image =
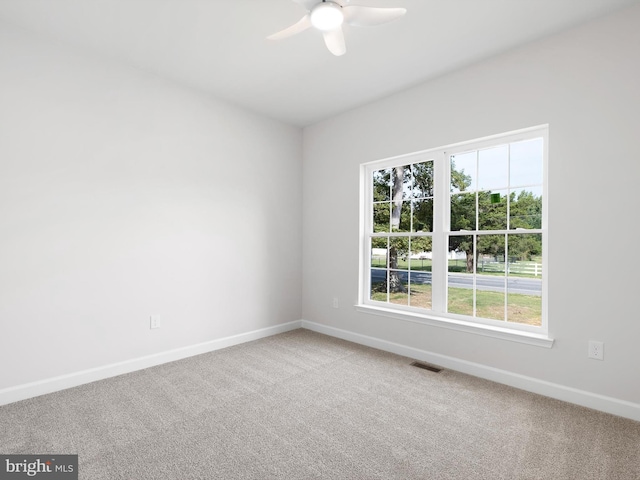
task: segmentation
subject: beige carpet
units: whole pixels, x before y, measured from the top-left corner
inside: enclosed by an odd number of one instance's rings
[[[40,397],[0,407],[0,454],[78,454],[81,480],[288,479],[510,479],[640,479],[640,423],[557,401],[447,370],[435,374],[409,365],[412,360],[304,330],[295,331]]]

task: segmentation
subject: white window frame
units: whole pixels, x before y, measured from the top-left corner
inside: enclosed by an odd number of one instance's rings
[[[548,125],[542,125],[408,154],[365,163],[360,166],[360,228],[359,297],[356,309],[361,312],[486,336],[550,348],[554,341],[549,335],[548,306],[548,227]],[[449,225],[450,205],[449,181],[450,175],[450,156],[458,153],[543,137],[543,165],[542,228],[525,232],[542,234],[543,257],[542,262],[542,326],[533,326],[446,313],[447,275],[446,257],[448,248],[445,244],[449,231],[444,227]],[[430,310],[370,300],[371,282],[371,259],[370,240],[373,235],[372,221],[373,217],[373,187],[371,179],[374,171],[427,161],[434,160],[434,194],[433,231],[432,309]],[[513,233],[513,229],[500,232]]]

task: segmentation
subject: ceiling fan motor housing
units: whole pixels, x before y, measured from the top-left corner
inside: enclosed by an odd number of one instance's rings
[[[344,15],[342,11],[342,7],[336,3],[329,1],[325,1],[314,6],[310,13],[311,24],[320,31],[329,31],[340,27],[344,20]]]

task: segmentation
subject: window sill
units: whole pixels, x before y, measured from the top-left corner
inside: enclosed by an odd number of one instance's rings
[[[492,326],[433,316],[428,316],[406,312],[375,306],[363,304],[355,305],[356,310],[364,313],[395,318],[400,320],[459,331],[484,336],[542,347],[551,348],[555,340],[546,335]]]

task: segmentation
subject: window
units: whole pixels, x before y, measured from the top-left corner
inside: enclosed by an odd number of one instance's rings
[[[361,307],[415,321],[430,320],[460,327],[466,326],[479,333],[494,332],[509,332],[524,336],[546,338],[547,328],[546,301],[546,217],[546,174],[548,128],[544,126],[374,162],[362,165],[362,269],[360,285]]]

